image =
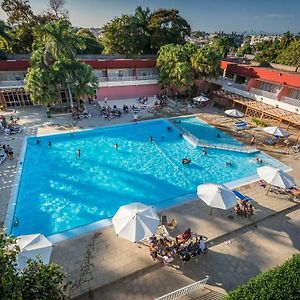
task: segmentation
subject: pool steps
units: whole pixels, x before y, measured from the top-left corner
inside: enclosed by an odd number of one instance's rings
[[[212,144],[204,143],[199,139],[195,136],[180,126],[176,122],[174,119],[169,119],[173,126],[177,128],[180,132],[185,140],[189,142],[192,146],[196,147],[209,148],[225,150],[232,151],[247,153],[255,153],[260,151],[254,147],[248,146],[231,145],[227,144]]]

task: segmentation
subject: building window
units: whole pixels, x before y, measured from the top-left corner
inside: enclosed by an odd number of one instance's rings
[[[30,94],[21,89],[18,89],[14,90],[5,90],[2,92],[4,97],[4,100],[7,107],[24,106],[33,105],[33,104],[30,99]]]

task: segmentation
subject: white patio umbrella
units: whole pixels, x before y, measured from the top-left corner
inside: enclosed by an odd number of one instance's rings
[[[17,265],[20,270],[25,269],[28,258],[35,259],[39,255],[44,265],[49,263],[53,247],[52,243],[42,234],[32,234],[30,235],[23,235],[19,236],[17,240],[17,244],[20,248],[20,251],[17,256]]]
[[[227,115],[231,117],[239,118],[244,116],[244,114],[238,110],[236,109],[229,109],[231,110],[226,110],[224,113]]]
[[[112,219],[113,226],[117,235],[130,241],[135,242],[151,237],[155,232],[159,224],[159,218],[154,209],[155,208],[150,207],[138,202],[136,202],[126,205],[120,207]]]
[[[193,100],[199,102],[205,102],[209,101],[209,98],[202,95],[196,97],[194,97]]]
[[[233,192],[223,185],[220,185],[209,183],[205,184],[202,184],[197,187],[197,193],[198,197],[202,200],[209,206],[212,208],[217,208],[225,210],[229,209],[233,207],[237,204],[236,196]],[[211,208],[210,215],[212,211],[212,209]]]
[[[269,184],[275,186],[286,189],[296,186],[296,184],[293,178],[294,177],[292,177],[281,170],[280,169],[276,169],[272,167],[268,166],[265,166],[257,168],[257,173],[261,179],[265,181]]]
[[[284,130],[278,127],[266,127],[262,129],[264,130],[264,131],[272,135],[282,137],[287,137],[289,134]]]

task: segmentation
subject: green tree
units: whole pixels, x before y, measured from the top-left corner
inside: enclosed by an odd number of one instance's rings
[[[165,45],[160,48],[159,53],[157,60],[157,66],[159,69],[159,83],[162,88],[174,90],[174,89],[187,90],[193,85],[194,81],[194,73],[191,62],[191,56],[197,51],[197,47],[193,44],[178,45],[170,44],[169,45]]]
[[[245,284],[230,292],[226,299],[229,300],[241,300],[239,299],[248,300],[259,299],[263,300],[267,299],[282,300],[290,299],[288,300],[300,299],[300,255],[296,254],[292,258],[285,262],[282,266],[278,266],[274,268],[262,273],[255,277],[251,279]]]
[[[84,29],[81,29],[75,34],[80,37],[84,45],[84,48],[81,48],[77,49],[78,54],[101,54],[104,48],[103,46],[97,39],[92,32],[91,33],[88,29],[82,28]]]
[[[9,236],[2,230],[0,233],[0,299],[7,299],[29,300],[36,299],[64,299],[63,291],[66,285],[64,285],[65,280],[65,276],[60,266],[54,264],[44,265],[40,259],[28,261],[25,269],[21,272],[18,271],[16,262],[17,256],[20,250],[16,243],[16,238]]]
[[[289,31],[288,31],[286,32],[285,32],[281,39],[280,44],[280,45],[282,49],[286,49],[293,40],[294,38],[293,34]]]
[[[204,79],[207,78],[215,77],[219,74],[220,68],[221,55],[220,54],[214,47],[207,46],[202,48],[198,49],[196,53],[192,55],[191,60],[192,66],[196,72],[197,76]]]
[[[73,107],[73,94],[76,98],[83,95],[94,95],[94,89],[97,88],[97,80],[92,69],[89,65],[82,63],[77,60],[77,49],[83,46],[82,41],[79,36],[74,33],[71,28],[68,21],[60,19],[60,20],[52,22],[46,25],[39,31],[37,40],[35,44],[35,50],[32,56],[31,65],[26,76],[25,85],[26,90],[32,93],[32,97],[33,101],[43,104],[58,103],[61,88],[68,91],[70,106]]]
[[[104,47],[104,54],[122,54],[130,56],[143,53],[143,47],[144,43],[143,34],[139,27],[134,17],[126,15],[122,15],[121,17],[116,17],[111,21],[107,23],[103,26],[103,34],[101,38],[101,42]]]
[[[233,38],[228,36],[223,35],[221,36],[214,37],[212,46],[221,54],[223,58],[226,58],[228,54],[230,51],[235,49],[236,47]]]
[[[296,39],[292,41],[287,48],[280,53],[276,60],[276,62],[283,64],[288,65],[299,67],[300,67],[300,40],[298,39]]]
[[[252,48],[250,44],[251,43],[246,43],[244,44],[238,49],[237,54],[239,57],[243,57],[246,54],[252,54]]]
[[[190,26],[185,19],[184,19],[179,15],[179,11],[175,9],[159,9],[151,14],[149,18],[148,29],[150,36],[151,49],[153,53],[157,53],[161,46],[168,44],[185,44],[185,36],[189,36],[191,32]]]

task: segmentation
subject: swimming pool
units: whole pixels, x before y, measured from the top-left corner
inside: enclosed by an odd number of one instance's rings
[[[16,206],[14,215],[18,222],[18,226],[11,226],[11,232],[15,235],[41,233],[47,236],[56,234],[112,217],[121,205],[137,201],[160,208],[164,208],[184,200],[194,198],[197,185],[207,182],[222,183],[248,178],[256,174],[257,164],[254,157],[260,156],[263,160],[276,167],[282,166],[279,162],[261,153],[250,154],[216,149],[208,149],[207,155],[203,156],[199,147],[194,147],[181,137],[178,130],[168,120],[160,119],[151,121],[100,128],[80,132],[39,137],[40,143],[36,143],[36,137],[27,139],[26,149],[22,167],[22,171],[16,197]],[[219,130],[195,119],[182,119],[181,125],[193,123],[193,134],[198,135],[197,126],[202,135],[209,142],[216,142],[208,137],[216,136]],[[221,132],[223,142],[236,143],[234,139]],[[188,165],[182,165],[181,161],[185,156],[193,161]],[[225,167],[225,161],[233,162],[232,166]],[[203,135],[204,130],[209,130],[209,136]],[[77,149],[81,149],[81,156],[77,156]],[[170,132],[166,127],[173,127]],[[51,140],[51,147],[47,144]],[[153,142],[149,141],[153,136]],[[114,148],[118,143],[118,149]]]

